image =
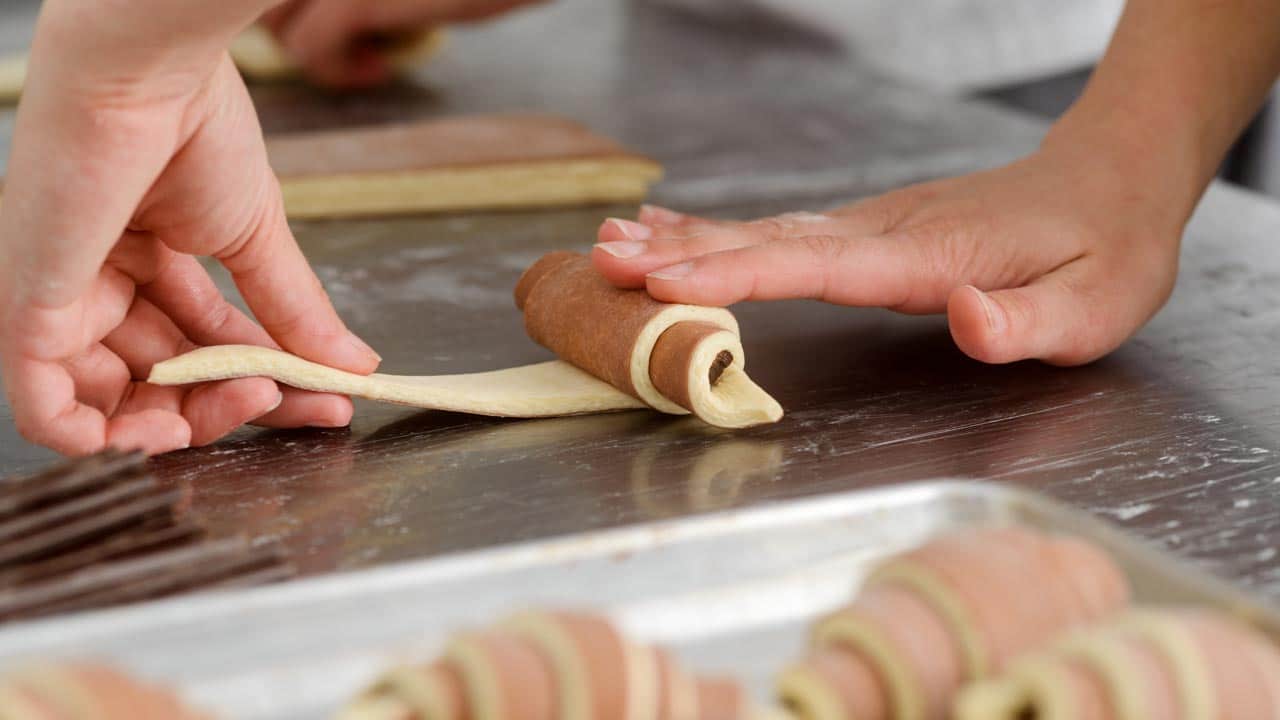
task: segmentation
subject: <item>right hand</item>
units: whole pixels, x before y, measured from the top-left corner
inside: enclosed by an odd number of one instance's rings
[[[87,454],[110,446],[156,453],[211,442],[249,421],[268,426],[344,426],[351,418],[349,399],[282,388],[263,378],[226,381],[189,388],[160,388],[143,383],[154,363],[202,345],[244,343],[283,348],[314,361],[360,373],[372,372],[378,356],[345,328],[290,233],[250,99],[224,48],[233,36],[263,10],[264,0],[45,0],[33,45],[30,78],[19,110],[0,214],[0,368],[15,421],[25,438],[69,455]],[[215,256],[227,267],[261,326],[228,303],[196,258],[197,254]]]
[[[275,34],[291,57],[300,64],[309,78],[323,85],[339,88],[366,87],[386,82],[394,72],[388,51],[368,41],[370,37],[409,35],[446,24],[483,20],[540,0],[379,0],[375,2],[361,2],[354,0],[289,0],[264,15],[262,22]]]
[[[1006,167],[906,188],[821,214],[792,214],[745,223],[706,220],[659,208],[643,208],[638,223],[612,219],[602,226],[593,259],[599,272],[619,287],[644,288],[657,299],[668,302],[722,306],[742,301],[810,298],[843,305],[886,308],[910,314],[947,313],[953,338],[964,353],[987,363],[1004,363],[1033,358],[1060,365],[1080,365],[1107,354],[1138,330],[1167,300],[1176,279],[1181,232],[1194,201],[1175,199],[1179,193],[1136,184],[1128,173],[1141,162],[1127,156],[1105,157],[1095,142],[1073,137],[1047,143],[1041,150]]]

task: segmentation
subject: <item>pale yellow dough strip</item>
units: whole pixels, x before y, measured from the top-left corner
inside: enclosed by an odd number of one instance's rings
[[[417,407],[499,417],[548,417],[644,408],[645,404],[561,360],[482,373],[437,376],[357,375],[304,360],[286,353],[262,347],[230,345],[203,348],[155,365],[147,382],[157,385],[178,385],[246,377],[267,377],[291,387],[321,392],[328,392]]]

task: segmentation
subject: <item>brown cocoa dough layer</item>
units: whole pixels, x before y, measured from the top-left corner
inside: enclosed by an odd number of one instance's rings
[[[526,613],[513,619],[508,627],[533,643],[553,664],[557,678],[562,718],[627,718],[630,704],[630,679],[631,661],[626,642],[607,620],[590,614],[565,612]]]
[[[556,353],[563,360],[656,409],[671,414],[694,414],[709,424],[731,429],[779,421],[784,413],[780,405],[747,376],[737,321],[727,309],[657,302],[643,290],[625,290],[614,287],[594,270],[588,257],[561,251],[544,256],[523,275],[515,289],[515,304],[524,311],[526,331],[533,340]]]
[[[533,265],[516,286],[516,305],[524,311],[526,330],[531,339],[554,352],[562,359],[627,393],[646,401],[633,381],[632,360],[637,340],[650,321],[669,306],[655,300],[646,293],[616,288],[595,271],[587,257],[575,253],[557,252],[546,256]]]
[[[367,174],[575,159],[626,158],[645,160],[611,139],[598,135],[579,123],[561,117],[513,114],[464,116],[406,125],[392,125],[302,133],[269,137],[266,143],[270,165],[282,180],[319,176]]]
[[[691,364],[694,360],[694,353],[697,347],[710,336],[724,329],[716,325],[703,322],[682,322],[674,325],[659,336],[650,357],[649,374],[654,385],[662,395],[684,408],[693,411],[694,405],[690,392]],[[734,359],[730,353],[721,351],[706,372],[709,382],[714,386]]]
[[[488,632],[465,636],[454,642],[449,652],[450,659],[459,669],[466,682],[468,702],[471,711],[465,720],[555,720],[558,710],[556,680],[553,669],[541,652],[525,639],[509,633]]]
[[[1280,650],[1258,630],[1222,612],[1198,608],[1167,608],[1135,611],[1113,621],[1069,635],[1046,648],[1014,663],[1006,674],[968,688],[956,703],[957,720],[1020,720],[1024,718],[1065,718],[1069,720],[1145,720],[1149,718],[1185,718],[1189,720],[1270,720],[1280,716]]]

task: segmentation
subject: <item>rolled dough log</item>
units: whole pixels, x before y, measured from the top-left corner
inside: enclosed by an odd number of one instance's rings
[[[305,219],[451,211],[507,209],[641,201],[662,174],[661,166],[576,123],[560,117],[532,115],[494,115],[450,118],[420,123],[273,136],[266,141],[269,159],[280,180],[287,214],[292,218]]]
[[[202,720],[208,717],[182,705],[176,696],[165,690],[142,683],[109,668],[93,665],[53,665],[26,669],[0,681],[0,720],[160,720]]]
[[[229,47],[229,53],[240,71],[247,79],[259,81],[280,80],[299,76],[300,71],[297,65],[288,57],[270,32],[255,24],[236,37]],[[390,55],[394,67],[403,70],[409,69],[436,54],[444,44],[444,33],[440,31],[425,31],[398,39]],[[16,55],[0,59],[0,102],[13,102],[19,98],[24,87],[27,71],[27,55]]]
[[[526,272],[515,288],[516,305],[524,311],[526,329],[531,338],[569,362],[660,411],[673,414],[694,414],[708,423],[722,427],[743,427],[776,421],[782,417],[782,408],[747,376],[737,321],[727,309],[660,303],[642,291],[619,290],[594,271],[588,258],[574,253],[556,252],[543,257]]]
[[[640,290],[617,290],[592,270],[588,258],[572,253],[551,253],[528,270],[517,286],[516,301],[526,312],[526,326],[532,336],[565,359],[484,373],[444,376],[355,375],[316,364],[282,352],[259,347],[225,346],[203,348],[155,365],[148,381],[157,385],[178,385],[261,375],[296,388],[349,395],[419,407],[502,417],[545,417],[651,407],[674,414],[694,414],[715,426],[735,428],[777,421],[783,415],[780,405],[746,376],[736,320],[728,310],[659,303]]]
[[[421,669],[400,668],[387,675],[340,714],[340,720],[635,720],[745,720],[756,717],[741,686],[731,679],[695,678],[685,673],[673,656],[661,649],[630,644],[607,619],[590,613],[563,611],[522,612],[491,630],[461,635],[451,642],[444,660]]]
[[[1186,720],[1273,720],[1280,715],[1280,650],[1260,633],[1235,618],[1209,610],[1176,608],[1142,611],[1092,629],[1070,635],[1048,649],[1015,663],[1004,675],[969,688],[961,695],[956,708],[958,720],[998,720],[1030,717],[1069,720],[1147,720],[1151,718],[1182,718]]]
[[[938,720],[949,716],[951,706],[963,683],[988,677],[1019,655],[1046,642],[1067,629],[1096,622],[1121,609],[1128,602],[1128,583],[1115,562],[1099,549],[1075,539],[1047,536],[1018,527],[986,529],[944,536],[890,560],[873,572],[861,594],[851,605],[820,621],[814,628],[814,652],[779,676],[779,696],[808,720],[840,720],[851,716],[864,720]]]
[[[338,715],[337,720],[403,720],[408,717],[417,720],[468,720],[471,712],[461,675],[453,665],[445,662],[438,662],[425,667],[406,666],[394,668],[383,675],[376,683],[348,706]]]

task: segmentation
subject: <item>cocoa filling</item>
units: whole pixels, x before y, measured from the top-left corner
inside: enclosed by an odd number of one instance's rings
[[[709,378],[711,385],[715,385],[723,374],[726,369],[731,365],[734,359],[731,353],[727,351],[721,351],[717,356],[709,369]]]

